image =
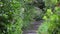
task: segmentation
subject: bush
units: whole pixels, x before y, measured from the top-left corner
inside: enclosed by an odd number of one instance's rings
[[[22,21],[23,23],[21,16],[20,17],[21,12],[20,8],[21,10],[21,7],[22,3],[21,5],[20,0],[0,0],[0,34],[22,34],[22,29],[21,31],[22,25]]]
[[[59,11],[58,10],[59,8],[60,9],[59,7],[57,10],[57,7],[55,9],[56,12],[54,13],[50,10],[52,9],[47,9],[46,15],[45,15],[43,19],[45,19],[45,20],[40,26],[38,30],[38,34],[60,34],[60,20],[59,22],[60,18],[60,15],[58,13]]]
[[[44,0],[45,2],[45,3],[47,10],[43,18],[44,20],[44,21],[40,26],[38,29],[38,34],[60,34],[60,14],[59,16],[60,12],[59,1],[57,0]]]

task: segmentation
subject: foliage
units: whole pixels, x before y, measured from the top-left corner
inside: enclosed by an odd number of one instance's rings
[[[45,5],[46,5],[47,10],[43,18],[44,19],[44,22],[39,26],[39,28],[38,28],[38,34],[60,34],[60,6],[59,5],[56,6],[56,4],[58,4],[60,2],[56,0],[44,0],[45,1]],[[52,8],[54,8],[54,11],[52,11],[53,10]],[[55,6],[54,5],[55,5]],[[53,7],[54,6],[54,7]]]
[[[35,18],[36,17],[37,18],[36,16],[38,16],[40,18],[42,15],[41,15],[42,11],[38,7],[35,7],[34,5],[32,5],[33,4],[33,0],[24,0],[24,5],[23,5],[23,8],[24,8],[24,13],[23,13],[24,16],[23,16],[23,26],[22,29],[24,30],[24,29],[27,29],[29,25],[29,27],[32,21],[34,21],[33,18]],[[40,16],[41,15],[41,16]]]
[[[45,2],[46,9],[47,8],[51,8],[55,6],[58,2],[57,0],[44,0]]]
[[[59,32],[60,32],[60,15],[59,14],[60,14],[60,12],[59,11],[60,11],[60,7],[55,7],[55,12],[54,13],[51,11],[51,9],[47,9],[47,11],[44,17],[42,18],[46,20],[40,26],[38,30],[38,34],[60,34]],[[59,9],[59,10],[58,10]],[[59,12],[59,13],[58,12]]]
[[[33,21],[33,18],[38,18],[38,19],[43,17],[44,20],[45,20],[45,22],[41,24],[41,26],[39,27],[39,31],[38,34],[52,34],[53,33],[53,34],[56,33],[56,31],[59,31],[57,32],[59,34],[60,31],[58,29],[60,29],[59,27],[60,26],[59,24],[60,24],[60,21],[59,20],[60,20],[60,12],[59,11],[60,11],[60,7],[55,7],[55,9],[54,9],[55,11],[54,11],[54,14],[53,11],[51,11],[52,10],[52,6],[56,5],[57,4],[59,3],[57,0],[44,0],[45,3],[45,6],[43,6],[43,9],[44,9],[44,7],[45,7],[45,10],[46,10],[46,8],[49,8],[49,9],[47,9],[47,10],[45,14],[43,14],[43,11],[40,9],[42,5],[40,6],[41,3],[40,2],[42,2],[42,0],[36,0],[36,1],[35,0],[0,0],[0,34],[22,34],[22,31],[23,29],[27,29],[28,27],[31,24],[30,22],[32,22]],[[34,2],[38,2],[34,4]],[[37,6],[35,6],[36,4]],[[43,15],[45,16],[43,17]],[[43,4],[43,3],[42,3]],[[46,7],[45,6],[46,6]],[[42,25],[43,24],[43,25]],[[54,26],[53,26],[54,25]]]
[[[33,3],[33,0],[0,0],[0,34],[22,34],[22,30],[25,28],[26,30],[27,28],[30,24],[31,21],[33,21],[33,18],[38,15],[39,17],[40,15],[43,16],[41,15],[42,11],[41,10],[41,14],[40,11],[39,13],[40,9],[39,10],[35,8],[34,4],[33,6],[32,3],[33,5],[32,1]],[[31,2],[32,4],[30,4]]]
[[[21,6],[22,5],[19,1],[21,0],[0,0],[0,34],[22,34],[22,29],[21,31],[22,25],[22,21],[23,23],[21,16],[20,17],[21,12],[21,10],[20,12]]]

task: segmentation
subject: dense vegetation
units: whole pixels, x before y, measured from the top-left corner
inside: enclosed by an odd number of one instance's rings
[[[48,5],[49,4],[49,6],[47,9],[47,10],[43,18],[45,20],[40,26],[38,30],[38,34],[60,34],[60,8],[59,4],[60,6],[59,1],[55,0],[53,0],[49,2],[47,0],[46,2],[48,2],[48,3],[48,4],[46,4],[47,7]]]
[[[30,5],[30,3],[32,3],[32,0],[30,1],[29,0],[0,0],[0,34],[22,34],[22,30],[23,30],[25,29],[28,28],[29,25],[29,26],[31,21],[34,21],[33,18],[37,15],[38,15],[39,17],[40,13],[38,13],[39,12],[33,5]],[[38,13],[38,14],[37,14]]]
[[[20,16],[21,12],[21,5],[20,0],[0,0],[0,34],[21,34],[22,32],[21,27],[22,29],[22,21],[23,23],[22,19],[21,14]]]
[[[60,5],[59,1],[60,2],[60,0],[0,0],[0,34],[22,34],[23,31],[22,30],[27,29],[29,25],[30,26],[30,23],[35,20],[37,21],[43,19],[45,20],[44,23],[41,24],[41,26],[39,27],[39,29],[38,29],[38,34],[52,34],[52,33],[55,34],[55,33],[58,33],[59,34],[60,32],[59,30],[60,30],[60,25],[59,25],[60,24],[60,21],[59,20],[60,20],[60,8],[59,5]],[[59,29],[59,30],[58,29]],[[58,31],[58,32],[57,32]]]

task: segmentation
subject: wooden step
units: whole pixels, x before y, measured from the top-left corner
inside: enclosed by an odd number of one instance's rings
[[[38,34],[36,33],[22,33],[25,34]]]
[[[31,25],[28,29],[32,30],[30,29],[34,30],[37,30],[40,25]]]
[[[40,24],[44,21],[42,20],[38,21],[37,21],[30,23],[33,24]]]
[[[32,28],[37,28],[41,25],[32,25],[34,26],[29,26]]]
[[[37,33],[37,31],[35,30],[25,30],[24,33]]]

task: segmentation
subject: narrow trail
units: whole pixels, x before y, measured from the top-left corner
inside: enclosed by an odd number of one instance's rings
[[[39,25],[44,21],[42,20],[38,21],[36,21],[32,23],[31,24],[28,29],[23,31],[23,34],[37,34],[37,32]]]

